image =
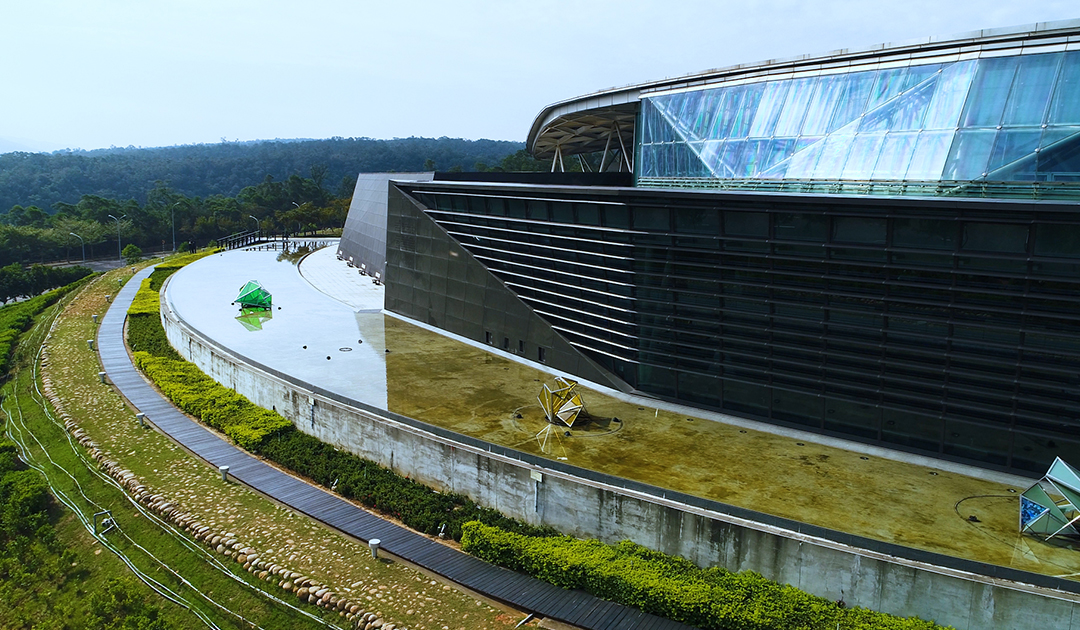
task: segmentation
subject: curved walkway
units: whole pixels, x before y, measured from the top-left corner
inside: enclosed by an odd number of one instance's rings
[[[152,268],[147,268],[135,275],[115,297],[99,328],[97,341],[102,364],[112,384],[161,431],[213,466],[229,465],[229,473],[239,481],[310,517],[351,536],[364,540],[378,538],[385,551],[442,576],[475,592],[533,614],[592,630],[688,630],[686,625],[600,599],[583,592],[565,590],[527,576],[494,566],[377,517],[329,492],[296,479],[262,462],[217,436],[178,410],[143,379],[130,360],[123,338],[123,327],[127,311],[142,280],[150,275]]]

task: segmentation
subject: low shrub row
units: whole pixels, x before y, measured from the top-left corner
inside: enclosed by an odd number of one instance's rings
[[[143,371],[176,406],[225,434],[239,446],[254,451],[267,438],[293,428],[291,423],[278,414],[255,405],[234,391],[219,384],[203,373],[194,365],[184,360],[156,357],[145,351],[133,352],[133,360],[136,366]]]
[[[142,281],[134,299],[128,310],[128,315],[146,315],[159,316],[160,310],[159,290],[152,288],[152,278],[148,277]]]
[[[558,534],[553,528],[532,526],[507,517],[495,510],[479,506],[469,498],[456,493],[441,493],[353,454],[345,452],[294,429],[275,436],[258,447],[259,454],[324,486],[335,488],[341,495],[401,521],[412,529],[431,535],[442,532],[451,539],[460,540],[465,522],[476,521],[531,536],[548,536]]]
[[[769,580],[754,572],[734,573],[719,567],[702,569],[683,559],[652,551],[627,540],[612,546],[594,540],[581,540],[566,536],[531,537],[476,522],[464,524],[461,541],[463,550],[492,563],[525,573],[566,589],[581,589],[600,597],[708,630],[922,630],[942,627],[917,618],[901,618],[860,608],[845,608],[833,602]]]
[[[128,312],[126,336],[128,346],[134,352],[146,352],[153,356],[177,360],[182,359],[169,343],[160,322],[160,294],[153,287],[153,276],[160,271],[156,269],[151,276],[143,280]]]
[[[134,351],[143,351],[157,357],[180,360],[180,356],[170,345],[159,322],[160,312],[160,288],[168,277],[184,266],[215,252],[207,251],[171,259],[156,266],[150,276],[142,281],[134,299],[128,310],[127,335],[128,346]]]

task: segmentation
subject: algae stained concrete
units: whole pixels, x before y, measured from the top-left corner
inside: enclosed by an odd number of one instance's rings
[[[384,317],[388,410],[468,435],[541,456],[566,459],[571,464],[697,496],[861,536],[948,555],[1045,574],[1063,576],[1080,572],[1080,554],[1067,546],[1045,544],[1017,533],[1018,496],[1016,487],[772,434],[627,402],[584,388],[586,407],[594,420],[550,441],[550,454],[542,453],[535,435],[546,423],[536,397],[548,374],[391,317]]]

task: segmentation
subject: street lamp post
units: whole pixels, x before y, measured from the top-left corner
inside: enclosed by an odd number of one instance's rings
[[[176,247],[175,224],[175,207],[181,203],[177,202],[172,205],[171,210],[172,236],[172,251],[176,253]]]
[[[121,251],[120,220],[126,217],[126,214],[118,218],[110,214],[108,216],[115,221],[117,225],[118,243],[118,259],[122,262],[123,259]]]
[[[69,232],[70,235],[74,236],[79,239],[82,245],[82,261],[84,264],[86,260],[85,257],[85,242],[83,238],[79,235],[73,232]]]

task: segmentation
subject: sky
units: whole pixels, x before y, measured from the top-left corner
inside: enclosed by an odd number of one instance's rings
[[[523,141],[536,114],[550,103],[605,89],[749,62],[1039,22],[1080,18],[1076,1],[918,0],[620,0],[616,1],[406,0],[379,3],[368,0],[0,0],[0,152],[161,146],[242,140],[347,137],[457,137]]]

